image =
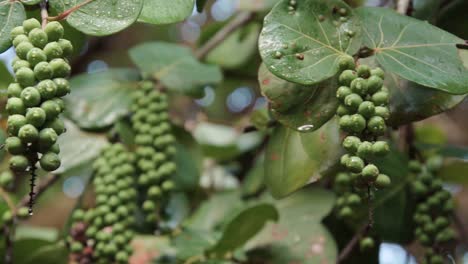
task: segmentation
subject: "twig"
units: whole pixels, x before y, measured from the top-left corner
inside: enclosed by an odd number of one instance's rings
[[[58,174],[53,174],[46,179],[40,182],[37,187],[35,195],[35,199],[37,202],[37,200],[41,194],[43,194],[45,190],[46,190],[57,181],[60,177],[60,175]],[[29,204],[29,193],[22,198],[17,207],[21,207],[26,206]]]
[[[42,0],[39,4],[40,6],[40,10],[42,21],[42,29],[43,27],[44,29],[48,22],[48,15],[47,4],[46,0]]]
[[[15,211],[15,206],[13,202],[10,197],[2,187],[0,187],[0,196],[7,204],[10,210],[13,212]]]
[[[75,11],[76,11],[85,5],[90,3],[95,0],[88,0],[86,1],[81,3],[63,12],[56,16],[50,17],[47,18],[48,21],[59,21],[65,19],[72,13]]]
[[[407,14],[408,11],[411,5],[411,0],[399,0],[397,3],[397,12],[404,15]]]
[[[358,242],[364,235],[369,229],[369,224],[365,224],[359,229],[348,243],[340,253],[337,260],[337,264],[340,263],[346,259],[352,251]]]
[[[199,59],[203,59],[211,50],[217,46],[231,34],[235,30],[251,21],[254,17],[254,14],[250,12],[241,12],[239,15],[227,24],[220,30],[210,39],[195,52],[195,56]]]

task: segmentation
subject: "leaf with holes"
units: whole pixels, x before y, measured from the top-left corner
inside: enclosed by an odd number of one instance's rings
[[[173,0],[169,1],[165,0],[144,0],[143,8],[140,15],[141,16],[137,19],[141,22],[155,24],[167,24],[174,23],[182,21],[191,15],[193,11],[194,5],[194,0]]]
[[[131,92],[136,86],[140,78],[139,74],[135,69],[111,69],[107,71],[89,74],[85,74],[77,76],[71,79],[71,85],[73,88],[73,92],[65,98],[67,105],[67,116],[78,124],[81,128],[92,129],[98,129],[107,127],[113,124],[116,120],[125,115],[129,112],[129,106],[131,103]]]
[[[49,5],[59,13],[81,5],[81,7],[70,14],[67,18],[67,22],[76,29],[88,35],[99,36],[109,35],[120,31],[126,28],[135,22],[139,16],[143,6],[143,0],[101,0],[97,1],[81,0],[50,0]]]
[[[270,191],[275,198],[281,198],[301,188],[307,184],[316,181],[321,177],[321,173],[328,170],[334,162],[337,150],[340,150],[339,136],[336,122],[330,122],[319,130],[309,133],[300,133],[282,126],[275,128],[268,143],[265,156],[265,182]]]
[[[0,2],[0,53],[6,51],[11,45],[10,32],[14,27],[22,25],[22,22],[26,19],[26,15],[24,7],[20,2],[16,1],[5,0]]]
[[[222,74],[218,66],[203,64],[196,60],[188,48],[175,44],[160,42],[152,42],[139,45],[131,49],[129,53],[131,58],[144,74],[148,75],[160,81],[166,87],[171,90],[188,94],[194,96],[198,96],[203,93],[203,86],[209,84],[214,84],[219,83],[222,79]]]
[[[329,214],[333,207],[335,199],[334,194],[324,189],[314,188],[307,188],[275,203],[275,205],[281,216],[278,223],[268,223],[266,227],[246,245],[245,249],[250,250],[249,255],[256,251],[266,251],[258,263],[284,264],[285,263],[335,263],[337,256],[337,246],[332,236],[327,229],[323,226],[321,222],[324,217]]]
[[[333,78],[311,86],[305,86],[289,82],[277,77],[273,74],[262,64],[260,68],[258,76],[261,90],[263,95],[267,98],[272,113],[279,122],[288,127],[300,131],[304,131],[311,132],[318,129],[327,122],[335,115],[338,105],[338,101],[336,97],[336,79]]]
[[[276,5],[265,19],[259,42],[260,53],[264,62],[270,71],[282,79],[306,85],[314,84],[334,76],[339,70],[338,62],[340,57],[347,54],[353,54],[359,50],[361,41],[360,22],[351,9],[343,1],[335,0],[312,0],[296,1],[296,5],[292,6],[289,0],[283,0]]]
[[[364,31],[364,45],[374,50],[377,60],[386,70],[397,74],[403,78],[428,87],[454,94],[461,94],[468,93],[468,70],[464,67],[455,44],[464,43],[462,39],[420,20],[400,15],[390,9],[365,7],[357,9],[357,14],[361,17]]]

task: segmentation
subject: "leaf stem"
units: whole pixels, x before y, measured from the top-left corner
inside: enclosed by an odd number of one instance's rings
[[[64,11],[58,15],[57,16],[49,17],[46,19],[49,21],[59,21],[67,18],[70,14],[84,6],[90,3],[95,0],[88,0],[86,1],[81,3],[69,9]]]
[[[42,28],[44,29],[48,22],[48,18],[47,1],[45,0],[43,0],[39,3],[40,7],[40,12],[42,20]]]

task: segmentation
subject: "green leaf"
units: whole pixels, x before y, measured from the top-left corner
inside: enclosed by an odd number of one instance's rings
[[[213,157],[220,160],[228,160],[246,151],[248,151],[254,148],[260,144],[262,137],[260,133],[242,133],[229,126],[228,126],[205,122],[200,122],[192,133],[196,141],[200,144],[205,155]]]
[[[265,187],[264,180],[265,175],[264,170],[265,167],[264,162],[264,155],[262,155],[257,158],[253,167],[247,174],[242,183],[241,191],[243,196],[250,196],[254,195],[258,193]]]
[[[96,36],[103,36],[112,34],[120,31],[126,28],[135,22],[139,16],[143,6],[143,0],[101,0],[97,1],[92,1],[83,5],[77,10],[71,13],[67,18],[67,22],[73,27],[86,34]],[[75,0],[71,1],[57,0],[50,0],[49,3],[51,7],[59,12],[63,12],[78,5],[86,2],[88,0]]]
[[[287,263],[321,263],[325,261],[328,263],[335,263],[337,256],[337,248],[333,238],[321,222],[324,217],[331,212],[334,202],[334,194],[323,189],[313,188],[307,188],[275,203],[276,207],[280,214],[280,219],[278,223],[270,223],[256,236],[246,245],[245,249],[253,251],[263,248],[268,251],[267,255],[263,255],[260,263],[282,264]]]
[[[61,149],[60,155],[62,164],[60,168],[57,171],[57,173],[63,173],[90,161],[97,157],[100,153],[101,149],[108,145],[107,138],[101,134],[98,134],[81,131],[78,127],[69,120],[65,120],[66,133],[60,136],[58,141]]]
[[[4,0],[0,2],[0,53],[2,53],[8,49],[11,45],[10,32],[14,27],[22,25],[22,22],[26,19],[26,15],[24,7],[21,3],[17,1]]]
[[[279,217],[278,213],[275,207],[267,203],[253,206],[242,211],[231,221],[227,225],[224,230],[222,236],[215,246],[208,251],[218,256],[222,256],[227,253],[233,251],[242,246],[259,232],[265,225],[268,221],[277,221]]]
[[[339,70],[338,62],[340,57],[346,54],[354,54],[360,47],[361,40],[360,23],[350,7],[342,1],[336,0],[310,0],[298,1],[294,12],[289,10],[289,0],[281,0],[272,10],[265,19],[259,42],[260,53],[264,62],[270,71],[282,79],[306,85],[315,84],[336,75]],[[339,9],[346,9],[346,22],[339,22],[340,18]],[[303,55],[303,59],[296,58]]]
[[[9,84],[14,80],[12,75],[11,74],[8,70],[6,66],[3,62],[0,62],[0,96],[7,96],[7,89]]]
[[[21,3],[27,5],[35,5],[40,3],[42,1],[40,0],[20,0]]]
[[[203,93],[203,86],[209,84],[214,84],[219,83],[222,79],[222,74],[218,66],[203,64],[196,60],[189,48],[174,44],[161,42],[152,42],[150,43],[145,43],[131,49],[129,53],[132,60],[142,72],[160,81],[166,87],[171,90],[197,96]]]
[[[216,239],[214,233],[199,230],[187,229],[173,239],[173,244],[175,245],[177,258],[183,260],[198,257],[196,256],[202,257],[205,251],[216,243]]]
[[[314,132],[302,134],[293,130],[283,127],[276,127],[268,143],[265,156],[265,182],[271,193],[276,198],[281,198],[295,191],[309,183],[316,181],[322,176],[319,174],[329,169],[330,164],[336,161],[334,157],[339,149],[339,137],[337,125],[334,121]]]
[[[193,11],[194,4],[194,0],[173,0],[169,1],[165,0],[143,0],[143,8],[140,15],[138,20],[141,22],[155,24],[167,24],[174,23],[182,21],[191,15]]]
[[[394,149],[386,157],[373,161],[382,173],[386,174],[391,178],[392,182],[391,186],[385,189],[376,192],[373,204],[374,208],[374,227],[381,238],[386,241],[401,243],[407,243],[411,241],[413,232],[412,229],[414,207],[413,200],[408,191],[409,184],[412,178],[408,176],[409,172],[407,164],[408,160],[403,154]]]
[[[364,7],[356,10],[361,18],[364,30],[364,45],[374,50],[375,55],[378,61],[386,70],[397,74],[403,78],[417,83],[421,85],[440,90],[453,94],[461,94],[468,93],[468,71],[463,65],[457,51],[456,44],[465,43],[462,39],[420,20],[401,15],[389,9],[381,8]]]
[[[69,255],[69,251],[67,247],[66,247],[64,243],[56,243],[44,246],[43,246],[32,252],[28,252],[26,259],[25,261],[20,263],[27,264],[43,263],[52,264],[60,264],[67,263]]]
[[[219,45],[209,52],[205,59],[209,63],[216,64],[227,69],[235,69],[247,62],[257,50],[257,41],[261,26],[257,23],[252,23],[235,31],[231,34]],[[236,54],[230,53],[235,50]]]
[[[318,129],[332,118],[335,114],[339,103],[336,97],[336,89],[338,86],[335,78],[310,86],[305,86],[289,82],[279,78],[273,74],[262,64],[259,71],[259,82],[262,93],[267,99],[273,115],[279,122],[288,127],[300,131],[305,131],[310,132]]]
[[[111,125],[118,119],[128,113],[131,102],[131,95],[133,88],[135,88],[140,77],[138,71],[131,69],[110,69],[110,70],[96,73],[79,75],[71,79],[72,93],[65,98],[67,105],[67,116],[74,121],[81,127],[87,129],[98,129],[107,127]]]
[[[185,193],[179,192],[170,194],[168,203],[164,209],[164,215],[165,215],[164,219],[160,220],[159,225],[161,227],[164,229],[167,228],[174,230],[180,226],[181,224],[189,214],[190,209],[189,206],[189,201]]]

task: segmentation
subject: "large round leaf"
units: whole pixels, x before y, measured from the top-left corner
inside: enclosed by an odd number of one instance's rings
[[[255,251],[267,250],[266,254],[262,255],[258,263],[284,264],[287,263],[335,263],[338,251],[334,239],[328,231],[321,223],[322,219],[331,212],[334,202],[334,194],[323,189],[311,188],[299,192],[279,201],[275,204],[280,214],[280,219],[278,223],[270,223],[256,236],[247,244],[246,249],[251,250],[253,256]]]
[[[301,133],[295,131],[282,126],[275,128],[267,147],[265,157],[265,182],[271,193],[276,198],[281,198],[299,189],[309,183],[318,180],[321,176],[321,172],[324,172],[330,168],[331,162],[335,160],[336,152],[340,150],[339,145],[339,136],[336,122],[331,122],[318,130],[311,133],[303,133],[302,136],[307,136],[301,140]],[[313,151],[307,151],[305,150],[313,147]]]
[[[289,82],[277,77],[273,74],[262,64],[259,71],[259,81],[262,94],[267,98],[271,110],[276,119],[285,126],[300,131],[306,131],[310,132],[318,129],[335,115],[338,105],[338,101],[336,97],[336,90],[337,86],[336,79],[333,78],[311,86],[305,86]]]
[[[4,1],[0,1],[0,53],[1,53],[8,49],[11,45],[10,32],[14,27],[22,25],[22,22],[26,19],[26,15],[25,10],[22,4],[18,1],[2,0]]]
[[[294,11],[290,10],[290,0],[283,0],[276,5],[265,19],[264,25],[259,42],[260,53],[269,70],[281,78],[294,82],[307,85],[317,83],[333,76],[339,71],[338,62],[342,55],[355,53],[360,47],[361,40],[360,23],[350,8],[343,1],[335,0],[310,0],[298,1]],[[340,10],[346,11],[340,14]],[[340,23],[340,19],[346,21]]]
[[[70,25],[88,35],[99,36],[109,35],[120,31],[126,28],[135,22],[140,14],[143,6],[143,0],[100,0],[98,1],[92,1],[82,6],[77,10],[71,13],[67,18],[67,20]],[[69,9],[86,2],[88,0],[72,0],[68,1],[58,0],[50,0],[49,3],[51,7],[59,12],[62,12]]]
[[[468,70],[464,67],[455,44],[465,43],[462,39],[420,20],[401,15],[389,9],[365,7],[358,9],[357,13],[361,17],[364,30],[364,44],[373,50],[378,61],[386,70],[397,74],[403,78],[425,86],[455,94],[461,94],[468,93]]]
[[[85,74],[77,76],[71,79],[72,93],[66,97],[67,109],[67,116],[77,123],[81,128],[92,129],[97,129],[106,127],[112,124],[119,118],[129,112],[129,106],[131,103],[131,93],[140,77],[136,70],[128,69],[112,69],[107,71],[89,74]]]
[[[142,22],[154,24],[166,24],[179,22],[190,16],[192,14],[194,6],[194,0],[173,0],[169,1],[165,0],[143,0],[144,4],[140,16],[138,20]]]

